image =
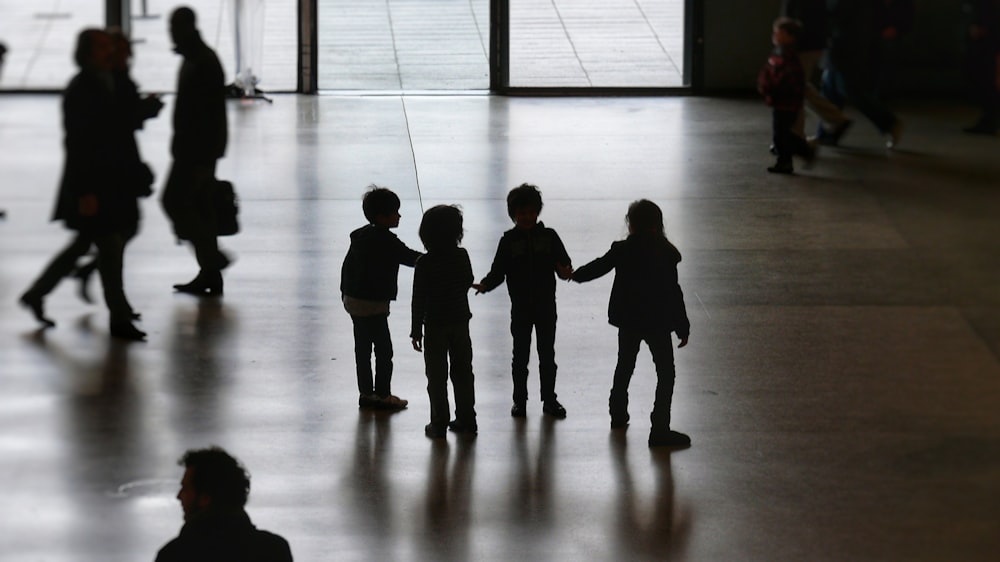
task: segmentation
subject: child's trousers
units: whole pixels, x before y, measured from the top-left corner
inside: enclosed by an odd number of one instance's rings
[[[646,342],[650,350],[655,367],[657,380],[653,410],[650,417],[653,432],[670,430],[672,396],[675,378],[671,334],[664,328],[641,330],[620,327],[618,338],[619,344],[618,359],[609,400],[609,408],[612,418],[627,418],[628,402],[628,387],[633,374],[641,341]]]
[[[423,349],[427,387],[431,410],[431,424],[444,429],[450,420],[450,409],[447,384],[450,374],[455,400],[455,420],[466,427],[476,427],[474,380],[472,365],[472,348],[468,320],[457,323],[442,325],[425,325]]]
[[[391,380],[393,369],[393,349],[386,314],[371,316],[351,316],[354,330],[356,370],[359,394],[368,396],[373,393],[383,398],[391,394]],[[375,367],[374,386],[372,373],[371,358],[374,349]]]
[[[532,332],[534,329],[539,363],[540,400],[544,402],[556,400],[555,385],[557,367],[554,358],[554,349],[557,317],[555,301],[539,306],[512,306],[510,327],[513,344],[512,362],[513,402],[519,404],[527,403],[528,396],[527,382],[529,371],[529,364]]]

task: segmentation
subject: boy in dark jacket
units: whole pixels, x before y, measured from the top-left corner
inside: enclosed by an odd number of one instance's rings
[[[543,403],[543,412],[558,418],[566,418],[566,409],[556,400],[555,383],[557,366],[554,360],[554,349],[556,324],[555,275],[568,280],[572,272],[571,261],[561,240],[555,231],[537,220],[543,205],[538,187],[523,183],[509,192],[507,199],[508,214],[515,223],[515,227],[505,232],[500,241],[489,274],[473,286],[478,294],[490,291],[506,281],[511,303],[511,332],[513,339],[512,375],[514,388],[511,416],[526,417],[528,364],[530,353],[531,333],[534,328],[539,359],[540,396]]]
[[[773,173],[791,174],[794,170],[792,161],[793,155],[801,156],[809,162],[815,158],[815,150],[801,137],[795,134],[794,129],[799,114],[803,108],[805,87],[805,76],[795,48],[797,39],[801,32],[801,25],[795,20],[782,16],[776,20],[773,26],[772,41],[775,47],[767,62],[758,75],[758,90],[764,97],[767,104],[772,107],[772,121],[773,143],[777,158],[776,164],[766,169]]]
[[[351,316],[354,328],[355,354],[360,407],[370,408],[404,409],[409,402],[391,394],[391,385],[393,349],[387,321],[390,300],[395,300],[398,292],[397,280],[399,265],[414,266],[421,254],[405,245],[389,229],[398,227],[400,218],[399,210],[401,203],[397,195],[389,189],[372,185],[363,200],[363,212],[370,223],[350,233],[351,243],[342,267],[341,283],[342,299],[346,310]],[[371,365],[371,356],[373,348],[375,357],[374,386]]]
[[[627,216],[629,236],[623,241],[614,242],[606,254],[579,268],[572,275],[572,280],[583,283],[600,277],[612,271],[616,271],[609,304],[609,323],[618,328],[618,356],[609,402],[612,429],[628,427],[628,389],[641,342],[645,341],[651,353],[656,370],[657,382],[648,443],[650,447],[687,447],[691,442],[689,436],[671,429],[671,410],[675,373],[670,333],[675,332],[680,340],[679,349],[687,344],[691,329],[678,279],[677,265],[681,260],[680,251],[666,238],[662,212],[656,204],[647,200],[639,200],[630,205]]]

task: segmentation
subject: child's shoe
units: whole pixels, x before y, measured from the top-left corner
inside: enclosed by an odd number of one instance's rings
[[[561,419],[566,418],[567,414],[565,409],[558,401],[553,399],[545,402],[543,406],[543,413]]]
[[[400,398],[394,395],[390,395],[380,399],[379,407],[390,410],[401,410],[407,408],[408,401]]]
[[[444,438],[446,435],[446,428],[432,424],[427,424],[425,427],[425,435],[429,438],[435,439]]]
[[[378,395],[374,394],[361,394],[358,401],[359,407],[368,409],[371,408],[377,408],[381,407],[382,399]]]
[[[654,430],[650,434],[648,442],[649,447],[684,448],[691,446],[691,438],[685,434],[671,430],[664,432]]]
[[[457,434],[468,434],[471,436],[475,436],[478,432],[478,427],[476,423],[470,424],[464,423],[458,420],[449,421],[448,429]]]
[[[767,168],[767,171],[771,173],[782,174],[793,174],[794,172],[793,164],[790,162],[786,162],[778,161],[776,164]]]
[[[515,402],[511,408],[511,416],[517,418],[526,418],[526,404],[519,402]]]

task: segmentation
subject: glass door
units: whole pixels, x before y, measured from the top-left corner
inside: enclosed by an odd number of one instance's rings
[[[669,88],[686,86],[685,51],[685,0],[506,0],[509,5],[509,88]]]
[[[489,52],[490,0],[318,0],[318,85],[320,90],[450,91],[489,90]]]

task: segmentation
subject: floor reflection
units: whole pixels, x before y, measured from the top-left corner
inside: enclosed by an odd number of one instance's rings
[[[474,471],[475,447],[475,438],[463,436],[455,440],[454,447],[456,451],[454,459],[450,459],[452,445],[445,439],[434,439],[431,445],[425,495],[424,531],[422,535],[425,550],[439,560],[471,560],[470,533],[472,522],[471,490]]]
[[[616,550],[620,555],[640,559],[673,559],[684,554],[690,529],[691,515],[689,511],[679,511],[675,503],[675,493],[670,450],[653,450],[650,458],[655,477],[653,495],[649,496],[635,485],[629,459],[625,431],[612,431],[609,441],[617,484],[616,490],[618,498],[613,535],[617,541]]]
[[[232,310],[227,307],[221,299],[204,298],[196,300],[194,308],[187,306],[174,307],[173,331],[168,338],[167,369],[168,384],[177,395],[186,397],[174,404],[174,425],[194,435],[206,433],[211,434],[224,429],[221,406],[227,403],[224,389],[232,374],[232,370],[224,370],[220,360],[220,351],[235,344],[229,337],[235,324]]]
[[[365,537],[366,550],[372,559],[389,560],[393,558],[393,544],[387,537],[395,536],[398,531],[393,509],[394,489],[387,473],[391,455],[391,422],[392,412],[359,409],[351,464],[347,472],[350,476],[349,495],[354,508],[352,522],[355,536]]]

